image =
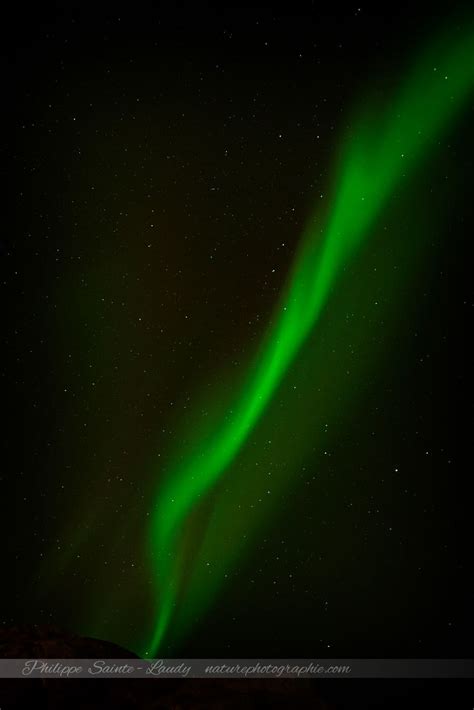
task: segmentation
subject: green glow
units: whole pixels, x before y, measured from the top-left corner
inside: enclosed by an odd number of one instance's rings
[[[308,335],[315,325],[341,272],[365,239],[395,190],[409,173],[413,172],[425,157],[437,150],[439,137],[459,111],[471,91],[474,81],[474,35],[470,29],[461,36],[444,37],[423,54],[397,96],[393,97],[383,115],[368,104],[344,140],[339,173],[334,192],[335,198],[323,227],[314,216],[309,222],[278,308],[257,356],[226,415],[212,434],[199,442],[199,448],[173,469],[159,490],[152,517],[151,544],[159,595],[158,613],[146,654],[153,655],[163,641],[193,565],[186,553],[186,527],[189,517],[204,500],[241,450]],[[205,605],[206,589],[198,589],[188,602],[196,615]]]

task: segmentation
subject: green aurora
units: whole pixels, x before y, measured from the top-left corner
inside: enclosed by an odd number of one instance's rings
[[[395,96],[381,109],[374,100],[365,100],[343,141],[333,193],[334,197],[322,221],[319,209],[309,220],[279,303],[254,360],[234,394],[230,405],[211,431],[198,436],[194,448],[182,457],[178,455],[157,492],[149,534],[150,556],[156,582],[157,608],[148,643],[141,653],[146,656],[155,655],[162,647],[165,638],[186,634],[195,619],[209,607],[243,541],[236,541],[234,551],[225,553],[209,581],[198,573],[210,536],[220,534],[211,520],[220,503],[218,484],[242,450],[302,347],[318,322],[338,279],[372,233],[376,221],[403,180],[437,152],[439,137],[459,114],[474,86],[474,33],[470,27],[460,32],[447,33],[423,51]],[[214,546],[218,550],[220,540],[214,540]]]

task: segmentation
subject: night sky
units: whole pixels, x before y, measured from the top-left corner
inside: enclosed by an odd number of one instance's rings
[[[158,652],[191,657],[472,657],[472,414],[470,334],[472,306],[473,91],[416,163],[390,191],[354,251],[337,271],[320,311],[232,460],[194,503],[168,550],[149,530],[169,480],[176,482],[187,460],[208,471],[205,442],[219,438],[223,422],[229,422],[281,310],[308,221],[315,219],[321,236],[336,204],[347,136],[357,134],[357,113],[376,106],[388,117],[415,61],[442,29],[455,46],[467,20],[462,4],[427,12],[395,6],[378,10],[298,3],[286,6],[151,3],[87,11],[75,2],[33,10],[9,11],[3,20],[3,96],[2,167],[7,180],[1,237],[3,432],[0,483],[3,531],[1,624],[46,623],[119,643],[140,654],[149,648],[170,583],[164,571],[180,560],[175,607]],[[371,120],[369,139],[384,141],[384,121]],[[425,101],[426,123],[438,108]]]

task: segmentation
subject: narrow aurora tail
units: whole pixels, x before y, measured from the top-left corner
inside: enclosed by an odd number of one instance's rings
[[[275,391],[310,332],[315,327],[342,270],[369,236],[376,220],[400,184],[437,150],[439,137],[458,114],[474,87],[474,34],[471,29],[451,33],[430,46],[423,54],[396,95],[391,97],[382,113],[367,102],[344,141],[334,193],[334,199],[324,224],[318,223],[317,214],[309,221],[273,320],[266,332],[260,349],[225,415],[210,436],[203,437],[196,450],[170,472],[159,489],[153,508],[150,542],[157,588],[158,608],[146,654],[154,655],[167,633],[194,560],[185,551],[185,526],[194,509],[204,502],[240,451],[265,410]],[[211,503],[218,506],[218,498]]]

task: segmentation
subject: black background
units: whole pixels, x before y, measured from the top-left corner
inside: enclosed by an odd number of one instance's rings
[[[368,87],[384,96],[422,41],[447,20],[462,23],[463,6],[424,9],[394,5],[374,10],[298,4],[286,7],[153,4],[87,9],[79,3],[5,11],[2,24],[3,128],[1,139],[3,173],[6,179],[1,240],[3,327],[2,367],[4,424],[1,484],[3,533],[1,621],[5,625],[27,622],[68,624],[72,585],[56,585],[55,602],[45,602],[39,556],[47,545],[64,501],[52,493],[55,481],[62,480],[71,439],[64,431],[62,384],[68,376],[57,341],[68,315],[55,285],[78,275],[77,254],[86,275],[122,252],[139,274],[146,261],[129,236],[133,227],[146,221],[141,207],[153,181],[153,154],[171,164],[160,198],[168,207],[162,222],[173,226],[176,252],[195,279],[177,296],[173,279],[163,280],[164,320],[179,345],[181,325],[165,314],[176,301],[183,313],[198,292],[227,323],[224,333],[200,344],[200,378],[212,375],[214,360],[248,338],[247,320],[255,313],[252,290],[240,285],[242,270],[250,284],[278,258],[281,276],[259,294],[259,311],[269,313],[290,262],[290,255],[270,253],[268,232],[295,247],[313,190],[324,189],[346,109]],[[285,613],[297,604],[291,590],[280,586],[279,597],[266,603],[268,589],[252,592],[245,582],[259,562],[250,558],[235,588],[219,601],[214,611],[187,641],[182,655],[294,657],[472,657],[472,452],[470,316],[472,307],[472,106],[446,144],[430,188],[433,209],[447,198],[450,203],[444,243],[435,249],[427,294],[404,343],[404,354],[396,374],[387,371],[368,400],[398,390],[400,397],[383,397],[386,407],[382,416],[367,404],[366,430],[385,430],[385,449],[376,461],[356,422],[348,436],[356,444],[360,483],[395,457],[403,464],[402,480],[393,491],[377,490],[375,496],[401,496],[408,485],[410,498],[399,506],[407,521],[400,552],[401,578],[391,586],[382,554],[377,568],[357,574],[357,554],[350,590],[343,579],[334,584],[328,610],[318,613],[308,634],[309,601],[303,601],[300,615]],[[100,345],[100,328],[106,313],[93,324],[89,343],[77,331],[76,345],[79,361]],[[251,241],[251,259],[238,254],[243,226],[248,216],[260,226]],[[215,248],[223,268],[211,284],[200,254]],[[335,447],[330,469],[342,475],[353,459],[343,445]],[[354,621],[350,600],[365,597],[378,613]],[[196,220],[204,225],[189,251],[178,244]],[[236,605],[246,599],[237,630],[226,617],[229,600]],[[99,156],[82,167],[77,150],[85,140]],[[304,519],[311,509],[303,489],[291,503]],[[116,213],[128,209],[128,230],[115,232]],[[178,372],[185,366],[188,350],[177,347],[173,360]],[[135,446],[138,452],[153,434],[136,429]],[[315,133],[321,136],[317,166],[311,156]],[[164,132],[154,145],[152,127],[158,117]],[[328,498],[328,520],[337,521],[334,498]],[[138,297],[129,292],[126,309],[133,315]],[[118,335],[118,352],[126,352],[127,332]],[[129,147],[126,159],[114,158],[125,139]],[[221,186],[210,209],[208,199],[214,182]],[[168,391],[157,404],[163,422]],[[315,537],[324,535],[324,520],[312,527]],[[231,281],[233,300],[219,301]],[[337,561],[328,562],[327,572],[337,578]],[[275,219],[275,204],[287,215],[281,223]],[[81,495],[76,477],[67,495]],[[219,241],[223,225],[231,236],[226,244]],[[178,376],[166,386],[175,393],[180,387]],[[97,200],[86,191],[92,182],[100,196]],[[272,544],[254,554],[272,556]],[[132,408],[133,391],[122,400]],[[419,453],[426,448],[434,453],[424,459]],[[110,293],[117,287],[112,271]]]

